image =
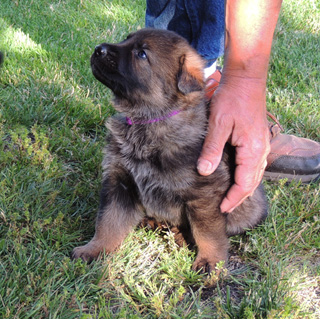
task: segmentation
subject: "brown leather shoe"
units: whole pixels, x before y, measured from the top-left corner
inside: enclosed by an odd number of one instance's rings
[[[285,134],[279,134],[282,129],[281,126],[274,116],[269,113],[268,114],[276,123],[276,124],[269,122],[270,140],[271,150],[267,158],[267,166],[264,175],[264,179],[271,181],[285,178],[289,181],[295,180],[299,180],[305,183],[320,180],[320,143],[307,139]],[[206,97],[209,101],[211,98],[218,86],[221,78],[221,72],[218,70],[208,77],[206,85]]]
[[[295,180],[299,180],[305,183],[318,180],[320,179],[320,143],[308,139],[285,134],[280,134],[280,129],[279,124],[273,124],[269,122],[271,150],[267,158],[267,166],[263,177],[267,180],[276,180],[287,177],[288,181]]]

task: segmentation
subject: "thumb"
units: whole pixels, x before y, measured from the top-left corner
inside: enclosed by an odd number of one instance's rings
[[[209,122],[209,130],[203,146],[202,151],[198,160],[197,167],[198,171],[200,175],[207,176],[211,174],[215,171],[219,164],[221,160],[223,152],[224,147],[229,138],[231,134],[232,128],[230,121],[225,122],[230,122],[226,125],[216,125]]]

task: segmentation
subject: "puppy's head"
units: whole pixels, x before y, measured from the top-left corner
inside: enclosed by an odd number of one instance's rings
[[[133,106],[142,105],[165,109],[175,101],[196,92],[202,91],[204,87],[204,82],[203,71],[204,63],[202,59],[190,45],[181,37],[173,32],[163,30],[151,29],[143,29],[129,35],[125,40],[117,44],[110,44],[104,43],[96,47],[91,59],[91,65],[94,76],[113,91],[117,99],[129,101]]]

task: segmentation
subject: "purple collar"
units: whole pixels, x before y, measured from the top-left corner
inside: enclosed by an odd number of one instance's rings
[[[128,125],[141,124],[148,124],[158,122],[164,120],[173,116],[181,112],[181,110],[175,110],[170,113],[162,117],[149,120],[143,120],[134,122],[128,117],[126,117],[126,122]]]

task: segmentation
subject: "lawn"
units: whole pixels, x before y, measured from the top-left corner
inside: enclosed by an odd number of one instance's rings
[[[96,44],[103,42],[117,42],[123,39],[128,33],[144,26],[145,1],[95,0],[0,0],[0,49],[5,55],[0,72],[0,318],[263,318],[320,318],[320,217],[319,182],[307,185],[282,181],[275,183],[264,182],[270,203],[270,214],[264,224],[242,236],[233,237],[228,268],[218,276],[209,277],[190,271],[195,252],[186,248],[177,247],[170,231],[152,231],[140,228],[131,233],[121,248],[115,253],[89,265],[69,258],[73,248],[88,241],[94,233],[94,219],[98,207],[101,176],[100,166],[106,132],[104,121],[113,114],[110,92],[92,76],[89,59]],[[275,36],[268,80],[267,106],[270,113],[275,113],[287,132],[320,141],[320,5],[318,0],[286,0],[283,4],[281,15]]]

